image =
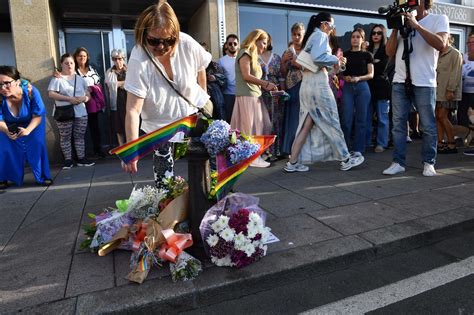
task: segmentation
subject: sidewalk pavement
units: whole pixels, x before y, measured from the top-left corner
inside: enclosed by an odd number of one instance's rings
[[[439,155],[437,166],[438,176],[430,178],[423,177],[420,156],[421,141],[408,145],[408,167],[406,173],[391,177],[381,175],[382,170],[390,165],[391,150],[380,154],[366,153],[366,163],[356,169],[345,172],[339,171],[338,162],[320,163],[311,166],[309,172],[287,174],[282,171],[285,161],[280,161],[266,169],[250,168],[237,183],[236,190],[259,197],[261,207],[268,212],[267,224],[281,241],[269,245],[268,255],[258,262],[243,269],[217,268],[204,258],[204,270],[195,281],[172,283],[167,268],[152,269],[146,281],[141,285],[130,283],[125,278],[129,270],[130,252],[116,250],[104,258],[78,248],[84,239],[82,225],[89,222],[87,212],[99,213],[104,207],[113,206],[115,200],[128,197],[134,185],[154,184],[150,159],[141,160],[139,173],[132,177],[122,172],[118,160],[112,157],[100,161],[93,167],[75,167],[70,170],[53,169],[55,184],[49,188],[34,186],[31,174],[27,175],[26,184],[20,188],[12,187],[0,192],[0,313],[18,312],[56,314],[126,312],[175,313],[223,301],[232,296],[246,295],[313,275],[321,274],[356,263],[362,263],[378,257],[420,246],[474,227],[474,158],[461,154]],[[186,159],[176,162],[176,174],[187,177]]]

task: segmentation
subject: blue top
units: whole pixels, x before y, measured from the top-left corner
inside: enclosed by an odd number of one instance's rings
[[[33,116],[43,116],[45,113],[45,108],[40,94],[38,90],[34,87],[32,87],[32,92],[31,101],[28,95],[28,89],[26,86],[22,86],[23,92],[22,105],[19,112],[18,116],[14,116],[11,111],[7,103],[6,97],[2,96],[2,105],[0,113],[0,120],[2,120],[9,124],[15,123],[19,126],[24,127],[24,128],[28,126]]]
[[[333,65],[338,63],[338,59],[336,56],[332,55],[327,34],[323,32],[318,28],[316,28],[307,41],[304,50],[310,53],[312,57],[313,61],[317,66],[332,67]]]

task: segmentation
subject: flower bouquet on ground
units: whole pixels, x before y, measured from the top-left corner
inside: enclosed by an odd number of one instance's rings
[[[241,174],[245,171],[252,161],[259,157],[275,140],[275,136],[271,135],[248,136],[243,134],[238,130],[233,130],[228,123],[222,120],[215,120],[209,126],[206,132],[204,132],[200,139],[205,146],[211,158],[211,186],[209,198],[220,200],[231,191],[233,185]]]
[[[262,257],[266,255],[267,247],[265,244],[270,234],[270,228],[265,227],[266,214],[258,205],[258,198],[248,195],[240,193],[229,194],[208,210],[203,219],[200,226],[200,231],[206,253],[210,257],[212,262],[218,266],[234,266],[238,268],[244,267],[258,260]]]

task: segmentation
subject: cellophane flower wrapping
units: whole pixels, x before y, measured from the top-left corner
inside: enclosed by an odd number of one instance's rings
[[[185,281],[195,279],[202,270],[202,265],[200,261],[189,254],[183,251],[178,257],[175,263],[170,262],[170,270],[172,277],[173,282],[177,282],[179,280]]]
[[[95,221],[96,227],[96,231],[91,243],[90,248],[93,249],[97,249],[101,246],[111,241],[117,232],[124,226],[131,226],[135,221],[135,219],[129,216],[128,213],[123,213],[117,210],[112,210],[114,211],[104,212],[96,216]],[[124,249],[130,249],[129,243],[124,243],[121,248]]]
[[[267,249],[265,243],[270,233],[270,228],[265,226],[266,216],[265,212],[258,205],[258,198],[248,195],[240,193],[235,193],[227,196],[207,211],[200,225],[200,231],[206,253],[210,257],[212,262],[218,266],[234,266],[238,268],[244,267],[258,260],[262,257],[266,255]]]
[[[151,216],[159,214],[159,205],[161,200],[167,195],[167,191],[158,189],[158,188],[147,185],[142,188],[134,188],[129,198],[128,206],[127,211],[130,217],[138,219],[144,219]]]

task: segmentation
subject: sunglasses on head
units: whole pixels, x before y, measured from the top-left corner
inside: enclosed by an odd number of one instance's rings
[[[146,37],[146,42],[147,40],[148,45],[156,47],[157,46],[162,45],[166,48],[172,46],[176,43],[176,38],[172,37],[166,38],[160,38]]]
[[[381,31],[376,31],[372,32],[372,35],[383,35],[383,32]]]

